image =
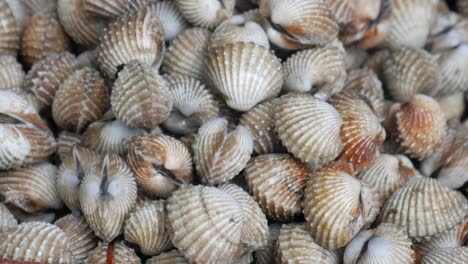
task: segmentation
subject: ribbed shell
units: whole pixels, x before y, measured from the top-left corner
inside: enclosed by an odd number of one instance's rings
[[[336,158],[343,148],[342,141],[340,137],[340,128],[343,122],[339,113],[329,104],[313,97],[307,94],[291,93],[281,97],[275,108],[274,113],[275,124],[276,130],[284,146],[296,157],[306,163],[312,163],[315,165],[322,165]]]
[[[80,200],[81,208],[88,223],[98,237],[106,241],[111,241],[121,233],[125,219],[135,203],[137,195],[137,186],[133,174],[122,158],[115,154],[111,153],[106,155],[103,159],[94,164],[85,174],[85,176],[80,186]]]
[[[110,263],[117,264],[141,264],[141,259],[135,253],[133,249],[125,245],[124,241],[118,241],[110,244],[103,242],[99,242],[96,248],[89,252],[88,256],[84,263],[87,264],[106,264]]]
[[[401,230],[398,226],[390,224],[380,224],[377,228],[368,230],[361,231],[347,246],[343,256],[344,264],[366,263],[371,264],[391,264],[395,263],[406,264],[410,264],[414,263],[415,259],[411,241],[403,230]]]
[[[242,204],[229,194],[214,187],[208,187],[207,186],[187,186],[180,189],[173,194],[167,201],[166,207],[167,215],[167,227],[173,243],[190,263],[230,263],[240,259],[241,252],[240,242],[241,237],[241,233],[245,219]]]
[[[62,53],[53,53],[45,57],[34,64],[29,72],[27,73],[24,85],[25,90],[31,92],[39,101],[42,107],[47,107],[51,105],[57,90],[58,90],[67,77],[74,72],[74,67],[77,62],[75,56],[68,52],[64,52]]]
[[[170,240],[168,232],[166,230],[166,215],[164,209],[164,201],[160,200],[161,201],[153,201],[147,202],[136,210],[135,212],[130,213],[128,218],[125,223],[124,228],[124,232],[125,240],[131,243],[137,244],[143,254],[153,256],[172,248],[172,244]]]
[[[89,14],[100,17],[108,18],[113,19],[111,18],[119,17],[127,13],[139,10],[148,5],[149,1],[147,0],[83,0],[84,8]]]
[[[134,60],[125,65],[122,71],[118,72],[118,77],[114,84],[112,91],[111,100],[112,109],[117,118],[121,120],[126,125],[131,128],[140,128],[148,130],[152,130],[159,124],[169,117],[172,106],[172,102],[170,99],[170,93],[167,86],[167,83],[162,76],[158,75],[157,70],[148,66],[141,62]]]
[[[427,254],[435,250],[447,248],[454,248],[458,247],[463,246],[468,239],[468,217],[465,216],[465,218],[462,222],[451,229],[442,233],[423,239],[421,243],[416,245],[418,249],[423,253],[421,254]]]
[[[5,203],[22,209],[27,212],[34,212],[47,209],[60,209],[63,205],[63,204],[56,189],[57,169],[55,166],[49,163],[39,163],[29,166],[31,167],[20,168],[3,172],[0,173],[0,194],[4,199]]]
[[[438,59],[439,66],[441,71],[441,80],[437,95],[439,96],[452,94],[458,92],[464,92],[468,91],[468,67],[466,63],[468,59],[468,44],[461,44],[461,45],[451,50],[446,51],[441,53]]]
[[[305,192],[304,200],[303,204],[305,217],[310,227],[313,238],[320,244],[328,248],[333,249],[345,246],[360,230],[373,222],[378,215],[382,202],[379,194],[369,186],[363,182],[355,178],[352,166],[348,163],[339,162],[333,163],[321,168],[318,172],[309,178]]]
[[[164,30],[165,41],[171,41],[177,37],[181,32],[189,28],[189,25],[178,9],[175,1],[153,1],[151,5],[152,11],[153,14],[160,19],[161,24]]]
[[[39,211],[32,213],[25,212],[25,211],[16,207],[7,205],[7,206],[10,211],[15,217],[19,222],[40,222],[51,223],[54,221],[55,217],[55,213],[52,211]]]
[[[52,113],[55,123],[61,128],[80,132],[84,129],[91,123],[102,117],[109,107],[109,94],[104,79],[100,76],[99,72],[91,68],[87,67],[76,71],[67,77],[56,93],[52,105]]]
[[[235,0],[225,0],[221,2],[216,0],[175,0],[178,8],[184,17],[191,23],[197,26],[208,28],[212,28],[216,27],[219,23],[228,18],[231,17],[234,11],[235,4]]]
[[[10,231],[12,231],[18,226],[18,222],[15,218],[14,216],[9,210],[3,203],[0,203],[0,235],[5,232],[5,234]]]
[[[76,263],[72,254],[70,241],[65,232],[53,225],[39,222],[32,222],[30,223],[21,223],[15,231],[7,234],[0,243],[0,257],[7,260],[23,262],[37,262],[45,264],[57,264],[55,263],[71,264]]]
[[[135,174],[137,182],[140,188],[147,194],[154,197],[159,197],[166,198],[181,185],[192,181],[192,158],[186,146],[181,142],[171,137],[160,134],[133,137],[128,144],[128,152],[127,159],[131,167]]]
[[[222,118],[215,118],[206,122],[198,131],[193,145],[194,157],[194,161],[197,172],[203,182],[211,185],[224,183],[233,178],[245,167],[250,158],[253,148],[253,139],[248,129],[242,126],[238,126],[232,131],[228,132],[228,121]]]
[[[80,144],[81,140],[81,135],[66,131],[63,131],[59,133],[57,140],[57,151],[56,153],[61,161],[62,161],[67,157],[70,152],[71,154],[72,147],[75,145]]]
[[[454,141],[453,147],[447,150],[448,152],[442,157],[447,159],[442,160],[443,164],[436,178],[443,184],[449,187],[454,189],[462,187],[468,180],[468,174],[466,173],[468,169],[468,133],[463,137],[461,136]]]
[[[0,55],[0,90],[9,90],[20,93],[24,90],[22,90],[25,74],[20,63],[16,59],[16,57],[8,55]]]
[[[455,48],[467,40],[468,21],[458,14],[447,10],[443,10],[443,12],[439,6],[436,22],[431,29],[431,32],[426,44],[425,43],[425,48],[433,52],[441,51]]]
[[[162,58],[164,47],[164,32],[159,20],[155,15],[153,15],[150,8],[144,8],[139,11],[130,13],[120,17],[113,22],[109,24],[101,38],[101,42],[98,47],[98,64],[102,71],[110,78],[115,78],[118,71],[119,66],[126,64],[133,60],[138,60],[140,63],[145,64],[149,67],[153,66],[158,67]]]
[[[333,14],[338,24],[345,24],[351,21],[353,18],[355,11],[354,9],[356,4],[354,2],[356,1],[344,0],[325,0]]]
[[[254,260],[256,264],[267,264],[274,263],[276,257],[277,247],[277,242],[279,235],[281,225],[277,223],[276,223],[269,225],[269,234],[267,246],[254,252],[253,255]]]
[[[440,233],[448,230],[453,227],[462,220],[468,207],[467,201],[462,194],[452,190],[440,183],[435,179],[423,177],[414,178],[405,186],[395,191],[385,204],[379,217],[379,222],[384,222],[396,224],[402,226],[410,238],[428,236]]]
[[[297,53],[288,58],[284,64],[283,69],[285,80],[284,86],[286,91],[303,92],[311,92],[315,97],[326,100],[332,95],[341,91],[344,86],[346,78],[346,74],[344,58],[345,54],[343,50],[329,44],[328,46],[305,50]]]
[[[0,0],[0,22],[2,26],[0,28],[0,53],[6,55],[16,56],[17,51],[19,47],[20,37],[20,26],[18,25],[14,15],[11,9],[7,0]]]
[[[288,154],[267,154],[252,159],[247,166],[245,170],[245,176],[250,192],[265,212],[274,219],[285,221],[293,220],[302,214],[302,200],[307,181],[310,175],[306,166]]]
[[[83,263],[87,256],[90,251],[96,247],[98,240],[93,231],[89,226],[83,216],[79,217],[69,214],[57,220],[54,224],[65,232],[70,242],[70,249],[75,259],[78,263]]]
[[[189,263],[182,255],[178,250],[173,250],[168,252],[167,252],[151,258],[146,261],[146,264],[189,264]]]
[[[177,74],[189,76],[200,80],[204,78],[205,70],[204,63],[207,56],[210,37],[210,31],[203,28],[190,28],[177,35],[168,48],[162,64],[162,71],[171,75]]]
[[[440,250],[433,251],[423,256],[421,260],[421,264],[438,264],[443,263],[462,264],[466,263],[468,259],[468,247],[455,247],[457,248],[438,249]]]

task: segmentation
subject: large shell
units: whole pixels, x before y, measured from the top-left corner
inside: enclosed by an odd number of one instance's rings
[[[133,174],[122,158],[115,154],[110,153],[93,165],[85,174],[85,176],[80,186],[80,202],[81,208],[88,223],[98,237],[106,241],[111,241],[121,233],[124,221],[136,201],[137,193],[136,183]]]
[[[468,239],[468,217],[465,216],[465,219],[461,223],[457,225],[453,228],[440,234],[435,235],[427,238],[424,238],[420,244],[417,244],[417,248],[424,254],[427,254],[431,252],[439,249],[448,248],[453,248],[463,246]]]
[[[252,137],[248,129],[242,126],[238,126],[232,131],[228,133],[228,121],[222,118],[215,118],[206,122],[198,131],[193,145],[194,155],[194,161],[198,175],[202,178],[202,182],[213,185],[223,183],[235,177],[246,165],[250,158],[253,148],[253,142]]]
[[[0,235],[2,235],[2,233],[6,233],[10,231],[12,231],[18,226],[18,222],[15,218],[14,216],[9,210],[3,203],[0,203]]]
[[[170,99],[170,94],[166,82],[162,76],[158,75],[157,71],[141,62],[134,60],[125,65],[122,71],[118,72],[118,77],[113,86],[111,100],[112,109],[117,118],[121,120],[126,125],[131,128],[142,128],[148,130],[152,130],[159,124],[169,117],[172,106],[172,102]]]
[[[383,208],[379,217],[379,222],[385,222],[400,225],[407,232],[409,237],[424,237],[440,233],[448,230],[453,227],[462,220],[468,207],[467,199],[462,194],[452,190],[440,183],[435,179],[423,177],[418,177],[412,179],[407,185],[397,190],[393,194],[387,201]]]
[[[110,244],[103,242],[99,242],[97,247],[91,251],[89,253],[84,263],[87,264],[106,264],[110,263],[115,264],[141,264],[141,259],[135,253],[133,249],[125,245],[124,241],[118,241]]]
[[[151,258],[146,261],[146,264],[189,264],[189,263],[182,255],[178,250],[171,250],[173,251],[166,252],[159,255]]]
[[[7,234],[0,243],[0,256],[4,259],[12,261],[27,262],[32,262],[48,264],[60,263],[67,264],[74,264],[74,258],[72,254],[70,241],[65,232],[53,225],[39,222],[33,222],[20,224],[16,230]]]
[[[457,248],[452,248],[440,249],[433,251],[423,256],[421,260],[421,264],[438,264],[442,263],[463,264],[468,260],[468,247],[455,247]]]
[[[7,55],[16,56],[17,51],[19,47],[18,43],[20,42],[20,28],[11,9],[7,0],[0,0],[0,20],[1,24],[0,33],[0,53]]]
[[[178,9],[175,1],[153,1],[151,5],[152,10],[153,14],[159,18],[162,26],[164,30],[165,40],[167,41],[171,41],[176,38],[177,35],[181,32],[190,27],[189,25]]]
[[[311,96],[311,95],[296,93],[291,93],[281,97],[275,108],[275,114],[274,114],[276,130],[285,147],[295,156],[305,163],[311,163],[315,165],[322,165],[336,158],[343,148],[342,141],[340,137],[340,128],[343,122],[342,118],[336,110],[329,104]]]
[[[303,204],[305,217],[310,227],[314,240],[325,247],[333,249],[345,246],[361,229],[374,221],[378,214],[382,203],[380,195],[368,185],[354,177],[354,173],[351,165],[343,162],[332,163],[322,168],[315,174],[310,177],[306,187],[304,200]]]
[[[243,111],[247,111],[260,102],[274,97],[279,93],[283,82],[283,74],[281,70],[281,62],[270,51],[262,47],[252,43],[247,43],[240,42],[232,44],[228,44],[210,51],[208,55],[206,68],[209,84],[225,99],[228,106],[236,110]]]
[[[149,195],[153,196],[166,198],[181,184],[192,182],[192,158],[187,148],[179,141],[171,137],[160,134],[148,135],[135,137],[130,140],[128,144],[128,152],[127,159],[131,167],[135,174],[137,182],[141,189]]]
[[[438,96],[449,95],[458,92],[464,92],[468,91],[468,67],[466,63],[468,59],[468,44],[462,44],[457,47],[453,49],[440,53],[438,60],[439,65],[441,72],[441,78],[440,87],[436,90],[438,90]]]
[[[276,256],[277,246],[277,242],[279,235],[281,225],[277,223],[269,225],[269,233],[268,242],[267,246],[261,249],[254,252],[253,255],[256,264],[267,264],[274,263]]]
[[[21,65],[16,59],[16,57],[8,55],[0,55],[0,90],[9,90],[20,93],[23,91],[22,88],[25,75]]]
[[[83,0],[84,9],[90,14],[101,17],[108,18],[113,19],[111,18],[119,17],[127,13],[139,10],[143,8],[148,5],[149,0]]]
[[[186,186],[175,192],[167,201],[166,207],[167,213],[167,226],[173,243],[190,263],[231,263],[240,258],[241,250],[240,243],[242,227],[244,222],[244,214],[242,204],[229,194],[214,187],[196,186]]]
[[[196,26],[204,27],[209,28],[213,28],[221,22],[227,18],[231,17],[233,13],[235,5],[235,0],[226,0],[222,1],[212,0],[175,0],[178,8],[183,15],[188,21]]]
[[[302,200],[307,181],[309,177],[309,172],[305,165],[287,154],[269,154],[257,157],[251,160],[247,166],[245,172],[245,176],[249,187],[249,191],[267,214],[273,218],[284,221],[292,220],[302,214]]]
[[[409,264],[414,263],[415,259],[411,241],[403,230],[401,230],[398,226],[390,224],[380,224],[377,228],[368,230],[361,231],[347,246],[344,255],[344,264],[368,263],[369,264],[390,264],[394,263]]]
[[[114,78],[120,65],[126,64],[133,60],[137,60],[141,63],[152,67],[154,64],[157,68],[160,63],[164,49],[164,33],[162,27],[158,18],[152,14],[150,7],[144,8],[137,12],[132,12],[120,17],[106,28],[102,37],[101,42],[98,47],[98,63],[102,71],[110,78]]]

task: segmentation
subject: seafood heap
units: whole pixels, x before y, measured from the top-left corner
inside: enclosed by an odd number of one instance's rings
[[[196,264],[227,264],[332,263],[357,264],[468,263],[468,1],[415,0],[0,0],[0,263],[87,264],[191,263]]]

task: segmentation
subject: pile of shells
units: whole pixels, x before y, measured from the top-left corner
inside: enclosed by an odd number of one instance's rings
[[[468,263],[468,0],[19,0],[0,0],[0,263],[87,264],[191,263],[196,264],[239,264],[334,263],[355,264]]]

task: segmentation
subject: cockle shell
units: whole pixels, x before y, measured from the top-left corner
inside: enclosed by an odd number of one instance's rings
[[[32,213],[25,212],[25,211],[21,209],[14,206],[10,206],[6,205],[7,207],[14,216],[19,222],[37,222],[52,223],[55,219],[55,213],[52,211],[39,211]]]
[[[141,259],[135,253],[133,249],[129,247],[122,241],[118,241],[110,243],[99,242],[97,247],[90,251],[84,263],[87,264],[106,264],[110,263],[117,264],[141,264]]]
[[[166,214],[164,210],[164,201],[150,201],[137,208],[135,212],[130,213],[128,218],[125,223],[124,228],[124,232],[125,240],[131,243],[137,244],[143,254],[153,256],[172,248],[172,244],[167,231],[166,230]]]
[[[166,252],[159,255],[151,258],[146,261],[146,264],[189,264],[189,263],[182,255],[178,250],[171,250],[173,251]]]
[[[441,263],[464,264],[468,259],[468,247],[464,246],[466,247],[461,247],[441,249],[436,250],[422,256],[421,264],[437,264]]]
[[[432,52],[436,52],[455,48],[464,42],[468,41],[468,21],[458,14],[454,12],[446,11],[439,11],[437,15],[436,23],[431,29],[431,33],[428,40],[426,44],[426,48]]]
[[[356,47],[350,47],[346,49],[345,60],[345,68],[348,70],[360,68],[368,58],[370,56],[369,55],[366,50],[361,49]]]
[[[274,219],[285,221],[291,220],[298,217],[302,212],[302,200],[307,181],[310,175],[306,166],[288,154],[269,154],[262,155],[252,159],[248,164],[245,170],[245,176],[250,192],[266,213]]]
[[[440,183],[435,179],[423,177],[415,177],[406,185],[394,192],[385,204],[382,210],[378,221],[382,223],[392,223],[402,226],[410,238],[424,237],[440,233],[448,230],[463,220],[468,206],[467,200],[461,193],[454,191]]]
[[[63,131],[59,133],[57,140],[57,151],[56,153],[61,161],[63,161],[68,155],[71,151],[73,146],[81,143],[81,135],[74,133],[66,131]]]
[[[463,140],[465,141],[457,148],[452,148],[449,150],[454,152],[450,155],[443,157],[447,157],[437,176],[438,180],[445,185],[452,188],[459,188],[463,186],[468,180],[468,176],[466,172],[468,167],[468,136],[465,136]],[[458,141],[459,142],[454,144],[459,144],[462,142]]]
[[[227,18],[231,17],[233,13],[235,5],[235,0],[226,0],[222,1],[212,0],[175,0],[178,8],[182,14],[188,21],[196,26],[205,27],[210,29],[215,27],[221,22]]]
[[[104,79],[100,76],[99,72],[91,68],[87,67],[76,71],[67,77],[55,94],[52,104],[52,115],[55,122],[60,128],[72,130],[76,132],[80,132],[84,129],[91,123],[99,119],[106,112],[109,107],[109,94]]]
[[[468,56],[468,44],[462,44],[453,49],[440,53],[438,60],[439,65],[441,73],[441,77],[440,86],[437,94],[438,96],[449,95],[458,92],[464,92],[468,91],[468,67],[466,63]]]
[[[18,226],[18,222],[15,218],[14,216],[9,210],[3,203],[0,203],[0,235],[5,234],[10,231],[12,231]]]
[[[176,189],[181,185],[192,181],[192,158],[187,148],[178,140],[162,134],[149,135],[134,137],[128,143],[128,152],[127,159],[131,168],[134,171],[138,185],[149,196],[166,198]]]
[[[464,94],[459,92],[440,97],[436,97],[435,100],[436,99],[441,108],[444,113],[446,120],[456,119],[459,120],[462,118],[465,111],[465,101]]]
[[[354,177],[354,172],[351,164],[347,163],[341,162],[332,163],[319,169],[316,174],[312,175],[308,180],[303,203],[305,219],[310,227],[313,238],[318,243],[330,249],[333,249],[345,246],[360,230],[373,222],[377,216],[382,203],[380,195],[368,185]]]
[[[25,74],[20,63],[16,59],[16,57],[8,55],[0,55],[0,90],[8,90],[19,93],[23,92],[22,88]]]
[[[177,35],[188,28],[189,28],[189,24],[178,9],[175,1],[153,1],[151,4],[152,12],[155,16],[159,18],[162,26],[164,30],[165,40],[167,41],[171,41],[176,38]]]
[[[344,50],[332,45],[301,51],[292,55],[284,64],[283,69],[285,80],[284,86],[286,91],[305,92],[311,92],[316,97],[324,100],[343,89],[346,78],[346,74],[344,58]]]
[[[122,158],[115,154],[109,153],[102,159],[97,162],[86,172],[83,180],[80,185],[80,205],[86,220],[97,236],[105,241],[111,241],[121,233],[125,219],[135,203],[137,195],[137,188],[133,173]]]
[[[410,264],[414,263],[415,259],[411,241],[408,237],[405,232],[395,225],[384,223],[374,229],[364,230],[357,234],[355,238],[347,245],[343,259],[345,264],[367,263],[372,264],[383,264],[402,263]]]
[[[50,10],[55,9],[57,4],[57,0],[30,0],[26,1],[21,1],[26,8],[28,13],[35,14],[44,10]]]
[[[465,216],[464,220],[453,228],[449,230],[439,234],[432,236],[423,239],[421,243],[416,245],[418,249],[423,253],[421,254],[427,254],[431,252],[439,249],[448,248],[454,248],[463,246],[468,239],[468,217]]]
[[[118,18],[105,29],[98,48],[98,64],[102,71],[110,78],[115,78],[119,67],[137,59],[140,63],[145,64],[149,67],[159,67],[164,51],[164,31],[158,18],[154,15],[149,7],[134,12],[128,13]]]
[[[325,102],[306,94],[295,93],[291,93],[281,97],[274,110],[275,128],[283,144],[291,153],[305,163],[312,163],[316,165],[322,165],[336,158],[343,148],[342,141],[340,137],[340,128],[343,122],[341,116],[332,106]]]
[[[0,258],[10,261],[30,262],[49,264],[61,263],[66,264],[72,264],[76,262],[72,254],[71,245],[70,241],[65,232],[53,225],[39,222],[33,222],[29,223],[23,223],[18,226],[16,230],[7,234],[0,243]]]
[[[140,128],[148,130],[152,130],[159,124],[169,117],[172,106],[172,102],[170,99],[170,93],[167,86],[167,83],[162,76],[158,75],[157,71],[141,62],[134,60],[125,65],[122,70],[118,73],[118,77],[113,86],[111,98],[112,109],[117,118],[121,120],[125,125],[131,128]]]
[[[122,16],[128,13],[142,9],[147,6],[150,1],[146,0],[83,0],[84,9],[88,13],[95,16],[112,19],[113,18]]]
[[[256,264],[267,264],[274,263],[276,256],[277,246],[277,242],[279,235],[281,224],[276,223],[274,224],[269,225],[269,234],[267,246],[254,252],[253,255],[254,260]]]
[[[7,0],[0,0],[0,21],[2,25],[0,29],[0,53],[6,55],[16,56],[17,51],[19,47],[18,43],[20,42],[20,26],[18,25],[12,10],[11,9]]]
[[[343,25],[351,21],[353,18],[355,11],[356,1],[344,0],[325,0],[325,1],[329,7],[333,15],[335,20],[338,24]],[[371,6],[374,7],[376,3],[372,3]]]
[[[242,126],[238,126],[232,131],[228,132],[228,121],[222,118],[213,118],[201,126],[196,137],[193,145],[194,157],[194,161],[197,172],[203,182],[211,185],[223,183],[235,177],[246,165],[250,158],[253,148],[253,139],[248,129]]]

